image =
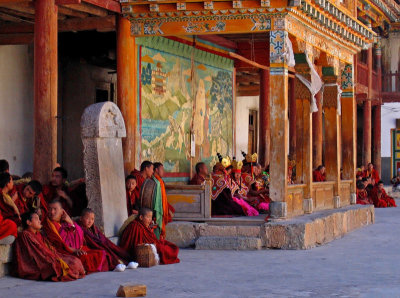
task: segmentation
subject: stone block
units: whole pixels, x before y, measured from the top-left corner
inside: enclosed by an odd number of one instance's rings
[[[270,206],[271,217],[277,219],[282,218],[286,218],[287,216],[287,203],[285,202],[272,202],[271,201]]]
[[[356,193],[351,193],[350,200],[350,204],[354,205],[355,203],[356,205],[356,197],[357,199]]]
[[[206,236],[213,236],[228,237],[232,237],[237,236],[237,230],[236,226],[222,226],[210,225],[206,225],[208,226],[204,226],[200,227],[200,232],[199,237]]]
[[[261,227],[259,226],[237,226],[237,236],[242,237],[260,237],[261,229]]]
[[[8,263],[12,261],[12,245],[0,245],[0,264],[3,263]]]
[[[123,285],[120,285],[120,286],[116,294],[117,297],[143,297],[147,295],[147,289],[146,285],[134,285],[127,284]]]
[[[197,238],[198,238],[198,234],[196,232],[196,225],[200,225],[192,222],[171,222],[166,227],[166,240],[167,240],[175,244],[181,248],[186,248],[194,245]]]
[[[6,263],[0,263],[0,278],[6,276],[4,275],[8,275],[9,273],[9,269],[10,265],[9,263],[5,264]]]
[[[208,236],[204,236],[199,238],[196,242],[196,249],[201,250],[259,250],[262,246],[262,242],[260,238],[248,237],[222,237]]]
[[[284,225],[277,224],[271,223],[273,224],[266,224],[265,227],[265,233],[262,238],[264,246],[270,248],[279,248],[286,247],[288,242],[286,228],[288,228]]]
[[[335,209],[337,209],[341,207],[340,200],[340,196],[334,196],[333,199],[333,205]]]
[[[309,214],[313,212],[313,199],[311,198],[307,198],[309,199],[304,199],[303,202],[303,207],[304,213]]]

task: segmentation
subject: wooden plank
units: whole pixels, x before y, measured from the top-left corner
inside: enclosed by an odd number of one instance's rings
[[[104,9],[118,13],[121,13],[121,6],[119,2],[112,0],[83,0],[84,2],[89,3],[96,6],[104,8]]]
[[[0,4],[0,6],[6,8],[17,11],[18,12],[28,14],[34,16],[35,14],[35,8],[33,3],[31,2],[20,2],[22,3],[10,4]],[[61,20],[65,19],[66,18],[64,15],[60,14],[58,14],[58,19]]]
[[[237,45],[236,42],[230,40],[225,38],[218,35],[198,35],[198,38],[202,40],[208,41],[223,47],[231,49],[237,49]]]
[[[232,52],[229,52],[229,56],[233,58],[235,58],[241,61],[246,63],[247,64],[254,66],[254,67],[266,70],[269,70],[269,67],[267,66],[265,66],[250,60],[244,57]]]
[[[73,4],[80,4],[81,2],[81,0],[56,0],[56,5],[60,6],[64,5]]]
[[[12,45],[25,44],[29,44],[33,43],[33,34],[0,34],[0,45]]]
[[[89,17],[89,15],[87,13],[78,11],[67,7],[59,6],[58,7],[58,12],[64,15],[71,16],[71,17],[84,18]]]
[[[33,0],[0,0],[0,4],[10,4],[19,3],[26,2],[30,2]]]
[[[81,4],[73,4],[63,5],[66,7],[79,11],[87,13],[93,15],[101,17],[104,17],[108,15],[108,14],[107,10],[88,4],[83,3]]]
[[[0,12],[3,14],[0,17],[4,19],[3,17],[7,16],[12,19],[14,19],[11,21],[22,21],[27,22],[31,21],[31,23],[34,23],[34,15],[21,12],[7,8],[3,7],[1,9],[0,7]]]

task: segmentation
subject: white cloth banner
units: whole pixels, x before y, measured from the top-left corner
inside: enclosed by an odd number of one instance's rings
[[[309,66],[311,74],[311,82],[309,81],[303,76],[299,74],[296,74],[296,77],[308,88],[311,93],[312,97],[311,102],[311,112],[313,113],[318,111],[318,109],[315,96],[319,92],[323,85],[323,83],[321,79],[315,69],[313,64],[308,57],[307,52],[305,52],[305,54],[306,60]]]

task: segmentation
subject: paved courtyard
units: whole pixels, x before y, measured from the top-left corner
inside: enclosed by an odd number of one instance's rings
[[[127,282],[147,285],[148,297],[324,297],[400,297],[400,208],[376,209],[376,223],[348,234],[343,238],[332,242],[324,246],[305,251],[270,250],[258,251],[206,251],[184,250],[180,252],[181,264],[143,268],[117,273],[112,272],[93,274],[81,280],[65,283],[39,282],[29,281],[8,277],[0,279],[0,297],[114,297],[119,285]]]

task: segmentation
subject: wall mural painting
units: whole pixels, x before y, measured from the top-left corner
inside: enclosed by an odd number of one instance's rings
[[[232,115],[233,87],[233,72],[194,62],[188,59],[142,46],[141,51],[141,134],[142,160],[161,161],[168,172],[177,173],[188,173],[190,169],[190,130],[195,133],[196,156],[193,160],[193,166],[200,160],[206,162],[210,167],[216,162],[216,153],[219,152],[223,155],[232,155],[233,141]]]

